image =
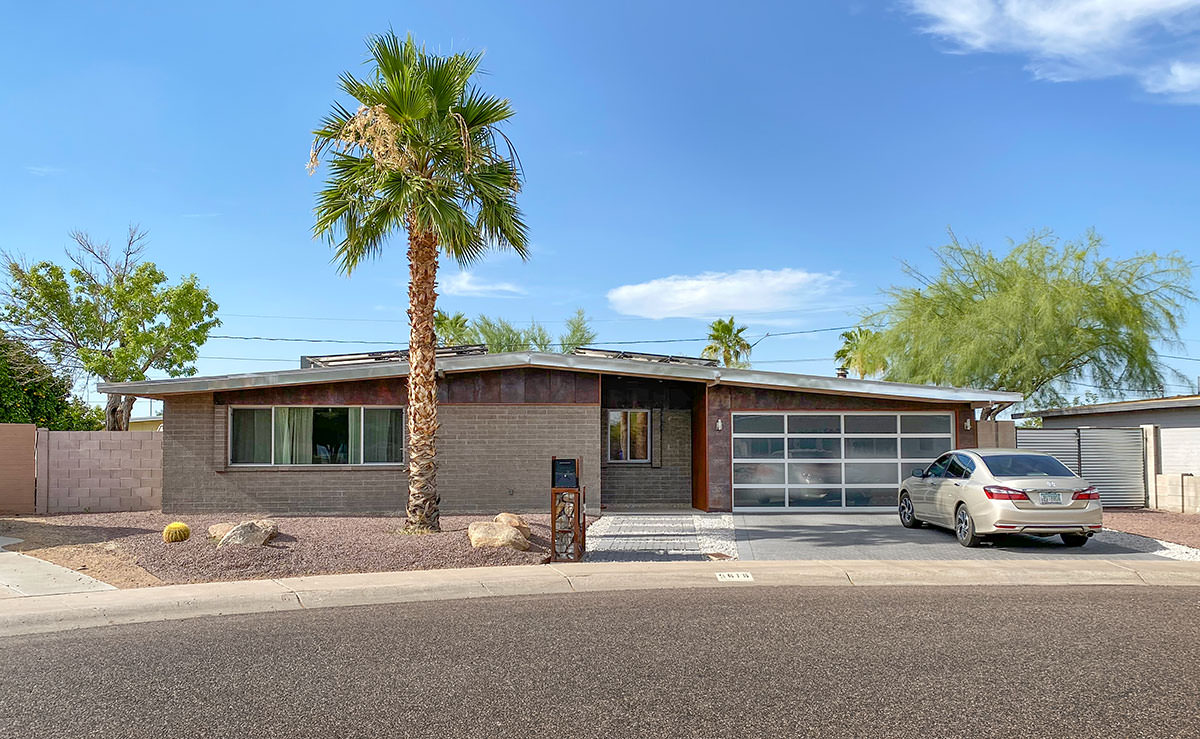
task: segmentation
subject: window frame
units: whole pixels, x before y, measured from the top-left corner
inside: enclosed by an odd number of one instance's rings
[[[607,464],[629,464],[636,465],[651,464],[653,459],[653,418],[652,409],[646,408],[606,408],[604,429],[605,435],[605,458]],[[646,417],[646,459],[612,459],[611,454],[611,413],[644,413]],[[625,449],[629,448],[630,431],[633,426],[627,422],[624,443]]]
[[[226,421],[226,451],[225,458],[226,468],[243,469],[249,468],[264,469],[334,469],[372,467],[397,467],[406,466],[408,462],[407,444],[408,432],[407,406],[394,405],[326,404],[231,404],[227,406]],[[301,463],[275,464],[275,408],[360,408],[359,440],[360,444],[359,458],[363,460],[365,449],[365,418],[367,409],[385,410],[404,410],[403,429],[402,460],[397,462],[364,462],[353,463],[305,464]],[[255,463],[233,462],[232,416],[235,410],[255,410],[271,410],[271,432],[270,463]]]

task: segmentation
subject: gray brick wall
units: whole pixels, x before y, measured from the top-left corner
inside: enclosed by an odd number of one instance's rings
[[[211,394],[170,397],[164,407],[164,510],[169,512],[256,511],[278,514],[402,514],[407,498],[407,470],[402,466],[372,467],[230,467],[227,463],[227,407],[214,405]],[[597,405],[530,405],[472,404],[440,406],[438,485],[444,513],[544,512],[549,508],[550,457],[580,457],[584,481],[595,506],[599,495],[599,442],[594,432],[600,416]]]
[[[604,492],[604,502],[610,509],[633,506],[661,506],[690,505],[692,500],[691,479],[691,412],[687,410],[656,411],[662,415],[662,430],[653,429],[652,444],[656,444],[654,458],[661,461],[661,465],[626,463],[607,463],[602,470],[602,485]],[[600,434],[607,434],[603,422]]]
[[[110,432],[106,431],[82,432],[50,431],[38,430],[39,475],[37,489],[39,511],[51,513],[76,512],[110,512],[158,509],[162,504],[163,471],[163,433],[147,431]]]

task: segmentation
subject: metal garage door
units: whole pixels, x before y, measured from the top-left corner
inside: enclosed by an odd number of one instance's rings
[[[733,509],[740,511],[768,511],[807,509],[894,507],[899,483],[915,467],[924,466],[954,445],[954,422],[952,413],[924,413],[736,412],[732,414],[732,452]]]
[[[1125,428],[1029,429],[1017,429],[1017,447],[1045,452],[1053,455],[1100,490],[1102,503],[1107,507],[1141,507],[1145,505],[1145,457],[1143,432],[1139,427]]]

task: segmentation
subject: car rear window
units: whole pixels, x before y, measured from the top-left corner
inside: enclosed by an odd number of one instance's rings
[[[1050,456],[1029,454],[985,454],[981,456],[991,473],[997,477],[1075,477],[1074,473],[1055,458]]]

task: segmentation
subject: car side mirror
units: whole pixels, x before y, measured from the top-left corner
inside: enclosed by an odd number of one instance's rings
[[[911,470],[911,475],[918,478],[922,478],[926,477],[924,468],[915,468]]]

